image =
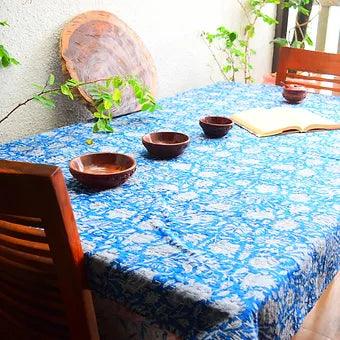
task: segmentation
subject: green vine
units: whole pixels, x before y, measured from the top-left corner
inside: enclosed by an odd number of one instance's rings
[[[287,46],[295,48],[305,48],[306,44],[310,46],[314,45],[313,41],[307,31],[307,27],[310,22],[314,20],[318,13],[310,19],[310,9],[314,2],[320,7],[320,4],[318,0],[288,0],[282,2],[282,7],[287,9],[292,8],[297,10],[297,17],[295,22],[295,26],[291,28],[288,32],[287,37],[278,37],[273,40],[274,43],[280,46]],[[300,21],[302,17],[304,20]]]
[[[271,26],[278,23],[276,19],[268,15],[264,12],[265,6],[270,4],[275,5],[280,5],[286,8],[294,8],[304,15],[309,15],[308,5],[312,0],[236,0],[239,4],[246,18],[246,22],[240,33],[234,31],[225,26],[218,27],[215,33],[202,32],[202,36],[208,47],[224,79],[230,81],[235,81],[238,73],[242,71],[242,77],[245,83],[250,83],[254,81],[252,74],[253,66],[251,62],[251,57],[257,52],[250,47],[252,39],[255,37],[257,21],[261,21]],[[277,38],[273,41],[281,46],[304,47],[306,43],[310,45],[314,44],[304,28],[313,18],[302,23],[297,20],[294,29],[294,36],[290,43],[287,38]],[[301,39],[297,39],[297,35],[304,37]],[[222,62],[219,57],[220,53],[222,54]]]
[[[19,108],[32,101],[36,101],[50,109],[55,107],[55,96],[62,95],[71,100],[75,99],[76,94],[75,90],[83,87],[91,96],[94,101],[95,111],[93,114],[96,120],[93,127],[93,132],[106,132],[110,133],[114,131],[111,125],[113,116],[113,112],[121,106],[122,98],[122,92],[125,88],[130,87],[134,94],[143,111],[153,111],[159,108],[148,88],[139,82],[136,78],[129,76],[115,76],[97,80],[85,82],[81,82],[75,79],[69,79],[65,82],[58,84],[55,83],[55,76],[51,73],[45,85],[33,84],[39,91],[32,96],[16,106],[0,120],[0,124],[7,119]]]
[[[264,13],[264,7],[269,4],[279,5],[280,0],[237,0],[246,17],[246,23],[240,34],[224,26],[218,27],[216,33],[211,33],[203,32],[202,36],[207,41],[209,49],[217,64],[221,73],[226,80],[235,81],[238,72],[243,72],[243,78],[245,83],[249,83],[254,81],[251,73],[253,68],[251,61],[251,56],[257,52],[254,49],[250,48],[250,43],[255,35],[255,26],[258,20],[260,19],[267,24],[272,25],[277,23],[276,19],[271,17]],[[222,52],[223,58],[223,63],[220,63],[215,51],[219,51]]]
[[[20,63],[13,57],[12,57],[3,44],[0,44],[0,68],[3,68],[8,67],[11,65],[16,65]],[[10,25],[6,22],[8,21],[0,21],[0,26],[3,27],[9,26]]]

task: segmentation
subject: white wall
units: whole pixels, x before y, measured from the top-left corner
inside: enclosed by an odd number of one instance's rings
[[[142,0],[1,0],[0,20],[7,19],[11,26],[6,29],[0,29],[0,41],[4,43],[12,54],[20,61],[21,65],[0,70],[0,118],[14,106],[32,94],[31,83],[44,83],[51,71],[61,78],[58,44],[60,32],[64,24],[73,17],[84,11],[97,9],[110,11],[128,24],[141,37],[154,59],[158,72],[160,97],[168,96],[183,90],[208,84],[221,79],[214,63],[206,47],[199,36],[202,31],[214,31],[221,23],[238,31],[244,18],[236,0]],[[81,103],[71,103],[65,99],[61,99],[56,109],[52,111],[45,109],[33,102],[22,108],[0,125],[0,142],[21,137],[88,118],[89,114]],[[268,43],[272,39],[273,29],[261,23],[254,44],[258,54],[254,57],[255,78],[260,81],[264,73],[270,72],[271,65],[272,45]],[[268,10],[271,14],[275,13],[274,6]]]

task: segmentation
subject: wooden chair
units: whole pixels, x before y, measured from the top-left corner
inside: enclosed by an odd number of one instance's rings
[[[334,54],[316,51],[305,50],[286,47],[282,47],[280,51],[278,69],[276,80],[276,85],[289,84],[297,84],[305,86],[310,92],[316,92],[340,95],[340,54]]]
[[[84,257],[69,197],[62,172],[58,167],[0,160],[0,338],[6,339],[99,339],[91,292],[87,287],[84,272]]]

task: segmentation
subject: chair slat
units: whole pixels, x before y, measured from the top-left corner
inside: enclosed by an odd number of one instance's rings
[[[10,275],[2,270],[0,280],[5,283],[12,286],[16,289],[25,291],[28,294],[35,295],[39,294],[43,299],[47,299],[52,301],[58,301],[58,299],[61,304],[61,299],[60,290],[54,285],[47,282],[40,277],[35,278],[30,276],[26,276],[24,280],[20,277],[16,277],[16,275]]]
[[[340,84],[340,78],[337,76],[332,76],[332,78],[322,77],[322,75],[320,75],[318,76],[313,73],[312,75],[306,75],[299,73],[295,73],[287,72],[286,78],[291,78],[304,79],[309,81],[328,82],[338,84]]]
[[[31,279],[41,280],[50,284],[57,286],[57,277],[55,273],[48,272],[44,270],[11,260],[7,258],[0,255],[0,261],[1,271],[6,272],[10,275],[10,274],[25,281],[26,278]]]
[[[29,241],[16,238],[4,234],[0,234],[0,244],[9,248],[21,251],[40,256],[51,258],[51,256],[48,244],[45,243]]]
[[[28,163],[0,160],[0,339],[4,333],[9,335],[4,339],[47,339],[98,340],[99,338],[91,294],[87,287],[84,266],[84,257],[69,197],[61,170],[55,166],[40,165]]]
[[[340,94],[340,91],[338,85],[340,82],[340,54],[336,54],[285,47],[281,47],[280,50],[278,71],[276,77],[276,84],[281,85],[285,83],[292,83],[302,85],[311,90],[322,93],[326,91],[336,95]],[[304,71],[304,75],[300,73]],[[291,72],[292,70],[298,73]],[[286,79],[290,77],[290,80]],[[293,81],[292,78],[296,78]]]
[[[340,92],[340,87],[332,87],[324,86],[316,84],[312,84],[310,83],[306,84],[306,82],[304,82],[297,80],[296,81],[293,79],[286,79],[286,84],[293,84],[305,86],[306,86],[307,84],[310,89],[322,90],[326,90],[332,92]]]
[[[41,218],[26,216],[15,215],[3,214],[0,213],[0,220],[2,220],[16,224],[18,224],[24,226],[29,226],[34,227],[41,228]]]
[[[21,289],[15,285],[11,285],[0,277],[0,289],[2,293],[9,297],[17,299],[22,304],[29,306],[36,307],[45,311],[56,315],[63,316],[64,314],[64,308],[61,302],[61,298],[59,295],[59,299],[52,299],[46,298],[41,294],[38,293],[32,294],[32,292],[27,292]]]
[[[43,339],[41,340],[50,339],[70,339],[67,327],[64,325],[58,325],[42,319],[33,317],[33,315],[20,309],[13,308],[12,305],[7,303],[7,301],[2,300],[0,295],[0,300],[2,304],[0,311],[2,316],[18,327],[19,330],[22,329],[26,330],[27,334],[23,339]]]
[[[5,292],[0,291],[0,298],[1,304],[6,304],[9,310],[11,309],[15,310],[19,310],[23,313],[33,316],[40,320],[42,323],[47,321],[53,324],[66,326],[67,322],[65,318],[57,315],[53,315],[52,313],[47,313],[46,310],[41,310],[40,311],[36,304],[36,306],[29,306],[5,294],[3,293]]]
[[[0,338],[9,340],[13,339],[13,340],[17,339],[34,340],[41,340],[45,339],[40,335],[42,334],[37,333],[32,329],[28,328],[24,323],[19,321],[17,317],[13,317],[3,309],[0,309],[0,317],[3,322],[2,326],[0,329]]]
[[[30,266],[47,272],[48,273],[55,273],[55,268],[52,259],[47,257],[34,255],[26,252],[20,251],[1,245],[0,246],[0,256],[9,259],[18,263]]]
[[[0,229],[1,233],[7,235],[15,237],[21,239],[29,241],[42,242],[47,243],[46,235],[44,231],[44,230],[36,228],[37,227],[28,226],[24,226],[13,222],[9,222],[2,220],[0,220]]]

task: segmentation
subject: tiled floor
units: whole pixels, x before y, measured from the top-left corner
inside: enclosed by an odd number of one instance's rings
[[[300,330],[292,340],[340,340],[340,274],[339,272],[312,310],[307,316]]]

